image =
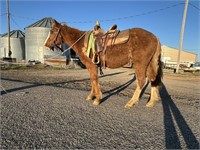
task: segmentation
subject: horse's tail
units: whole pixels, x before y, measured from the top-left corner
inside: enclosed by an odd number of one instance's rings
[[[154,85],[156,86],[158,85],[162,82],[161,81],[163,74],[162,70],[161,55],[161,45],[159,39],[157,39],[157,45],[156,50],[151,60],[147,69],[147,76],[151,82],[153,86]]]

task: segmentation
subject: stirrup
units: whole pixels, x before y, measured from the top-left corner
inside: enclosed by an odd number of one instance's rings
[[[95,56],[94,54],[92,61],[95,65],[97,65],[101,62],[100,61],[99,55]],[[97,57],[97,62],[96,60]]]

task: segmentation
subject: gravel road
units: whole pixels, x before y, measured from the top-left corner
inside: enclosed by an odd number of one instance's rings
[[[200,78],[198,77],[179,75],[164,73],[163,85],[160,90],[160,101],[152,108],[144,107],[150,95],[149,86],[137,106],[130,109],[125,109],[124,106],[131,97],[135,88],[134,75],[132,70],[124,68],[119,69],[111,70],[107,69],[104,71],[105,75],[100,78],[100,82],[104,96],[103,101],[100,105],[96,107],[92,105],[92,101],[88,102],[85,99],[89,93],[90,85],[87,71],[82,69],[78,70],[9,70],[1,70],[1,149],[41,149],[45,148],[52,149],[199,149],[200,132],[199,127],[199,121],[200,117],[199,110],[199,103],[200,91],[199,93]]]

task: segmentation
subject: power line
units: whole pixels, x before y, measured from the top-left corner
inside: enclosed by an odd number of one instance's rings
[[[134,15],[122,17],[114,18],[110,19],[98,20],[101,22],[106,22],[113,21],[122,20],[138,17],[152,14],[160,12],[174,7],[178,7],[177,6],[185,4],[185,2],[180,2],[182,3],[173,4],[175,5],[167,6],[162,8],[149,11]],[[14,13],[10,13],[11,18],[12,20],[16,25],[17,26],[21,29],[23,28],[18,24],[14,18],[16,18],[16,17],[28,20],[32,20],[37,21],[41,19],[32,18],[23,16],[15,15]],[[87,21],[70,21],[66,23],[92,23],[96,21],[97,20],[93,21],[95,20],[91,20]],[[188,4],[190,5],[199,11],[200,11],[200,9],[191,3]],[[1,15],[0,13],[0,16],[2,16],[6,15],[6,13],[2,13]]]
[[[3,13],[1,14],[0,15],[0,16],[4,16],[8,13]]]
[[[122,20],[132,18],[143,16],[148,15],[162,11],[175,7],[181,5],[186,4],[182,2],[182,3],[175,4],[171,6],[169,6],[162,8],[146,12],[143,13],[130,16],[128,16],[117,18],[102,20],[98,20],[101,22],[106,22],[111,21]],[[94,22],[94,20],[92,21],[76,21],[66,22],[69,23],[90,23]]]
[[[41,20],[39,19],[27,17],[16,15],[15,15],[12,13],[11,15],[14,17],[16,17],[28,20],[35,20],[33,21],[37,20]]]
[[[199,11],[200,11],[200,8],[199,8],[193,4],[191,3],[188,4],[190,5]]]
[[[22,27],[20,26],[19,25],[14,19],[11,15],[11,20],[13,21],[16,26],[22,30]]]
[[[113,21],[122,20],[138,17],[148,15],[160,12],[161,11],[163,11],[177,6],[185,4],[186,3],[183,2],[176,4],[162,8],[150,11],[144,12],[139,14],[128,16],[116,18],[108,19],[98,20],[101,22],[106,22]],[[89,21],[85,20],[87,21],[70,21],[66,23],[92,23],[96,21],[97,20],[87,20]],[[16,17],[29,20],[41,20],[39,19],[33,18],[16,15],[12,14],[10,14],[14,17]]]

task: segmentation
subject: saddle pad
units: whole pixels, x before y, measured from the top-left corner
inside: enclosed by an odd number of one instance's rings
[[[88,43],[90,35],[92,31],[88,31],[85,36],[84,41],[84,47],[87,48],[88,47]]]
[[[107,46],[113,46],[114,45],[126,43],[129,39],[130,35],[130,30],[129,29],[127,30],[120,31],[115,40],[113,44],[113,40],[111,37],[108,41]]]

